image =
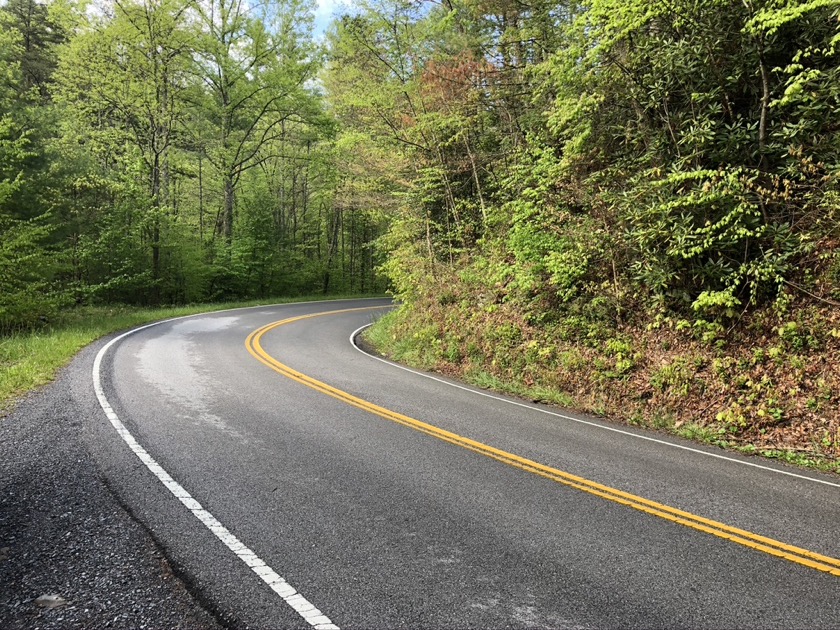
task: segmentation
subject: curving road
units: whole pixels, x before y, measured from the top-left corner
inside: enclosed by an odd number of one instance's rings
[[[807,628],[840,626],[840,486],[837,479],[731,455],[668,438],[476,392],[436,377],[414,373],[360,352],[350,341],[351,334],[386,311],[386,300],[359,300],[244,309],[192,317],[150,326],[115,339],[99,350],[91,376],[96,388],[97,416],[85,426],[97,462],[122,500],[151,532],[205,604],[229,626],[263,628],[501,628],[708,627]]]

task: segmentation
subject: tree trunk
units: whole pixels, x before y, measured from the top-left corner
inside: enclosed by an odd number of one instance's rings
[[[233,225],[235,198],[235,188],[232,174],[226,174],[224,178],[224,201],[222,221],[222,234],[228,247],[232,244]]]

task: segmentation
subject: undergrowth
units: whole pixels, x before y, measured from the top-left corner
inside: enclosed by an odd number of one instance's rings
[[[455,294],[450,283],[448,300],[437,299],[431,291],[411,306],[392,311],[369,330],[368,339],[379,351],[393,359],[460,378],[482,388],[604,416],[608,419],[662,431],[707,444],[826,471],[840,472],[840,315],[840,309],[790,296],[785,309],[773,305],[751,312],[729,329],[666,317],[652,318],[610,326],[571,316],[560,321],[534,321],[522,307],[481,294]]]

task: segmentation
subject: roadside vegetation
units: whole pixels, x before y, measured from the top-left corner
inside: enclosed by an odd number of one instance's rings
[[[420,368],[438,371],[482,387],[538,402],[588,412],[616,421],[664,431],[710,444],[839,473],[840,433],[837,408],[840,385],[840,310],[811,308],[796,322],[769,309],[753,315],[738,331],[705,339],[684,320],[666,320],[653,326],[627,325],[580,337],[565,324],[532,325],[513,307],[472,301],[481,297],[472,295],[453,307],[429,298],[418,311],[396,310],[383,318],[368,332],[368,340],[384,355]]]
[[[129,329],[144,324],[171,318],[226,309],[282,303],[300,302],[316,299],[324,300],[323,295],[312,298],[302,297],[291,299],[268,300],[218,304],[199,304],[179,307],[157,308],[144,308],[121,306],[82,307],[64,312],[53,323],[44,326],[38,330],[12,334],[0,337],[0,418],[11,410],[16,400],[27,393],[52,381],[60,369],[67,365],[77,352],[92,342],[111,333]],[[341,295],[331,299],[341,299]]]
[[[0,359],[20,372],[38,372],[11,357],[48,330],[66,330],[68,351],[110,328],[89,330],[78,314],[125,303],[140,308],[300,295],[391,291],[403,306],[370,334],[388,354],[486,386],[675,432],[718,444],[835,468],[840,446],[840,0],[443,0],[360,0],[337,15],[322,38],[313,34],[314,6],[303,0],[113,0],[90,12],[81,0],[9,0],[0,7]]]
[[[403,308],[382,321],[371,337],[386,354],[488,386],[739,449],[837,470],[840,438],[840,38],[840,3],[831,0],[735,2],[652,0],[587,0],[577,3],[448,2],[425,12],[387,1],[341,24],[336,76],[359,75],[342,121],[362,120],[380,146],[400,147],[407,164],[400,181],[405,199],[382,242],[389,254],[385,266]],[[400,50],[412,52],[410,65],[394,64]]]

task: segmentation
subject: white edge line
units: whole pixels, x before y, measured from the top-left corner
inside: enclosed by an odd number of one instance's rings
[[[333,622],[225,527],[160,466],[136,440],[119,418],[108,401],[102,386],[100,373],[102,360],[109,349],[127,336],[152,327],[178,320],[224,312],[300,304],[312,304],[316,301],[226,309],[172,318],[149,324],[124,332],[110,341],[100,349],[94,360],[92,371],[94,389],[101,408],[119,435],[130,449],[168,490],[176,498],[214,535],[302,618],[315,630],[340,630]]]
[[[442,379],[421,371],[415,370],[364,351],[356,342],[357,336],[364,330],[373,324],[369,323],[358,328],[350,335],[350,342],[354,348],[369,358],[379,361],[388,365],[461,390],[498,401],[581,424],[651,442],[734,463],[829,486],[840,488],[840,484],[795,473],[698,449],[604,425],[505,398],[480,390],[465,386]]]

